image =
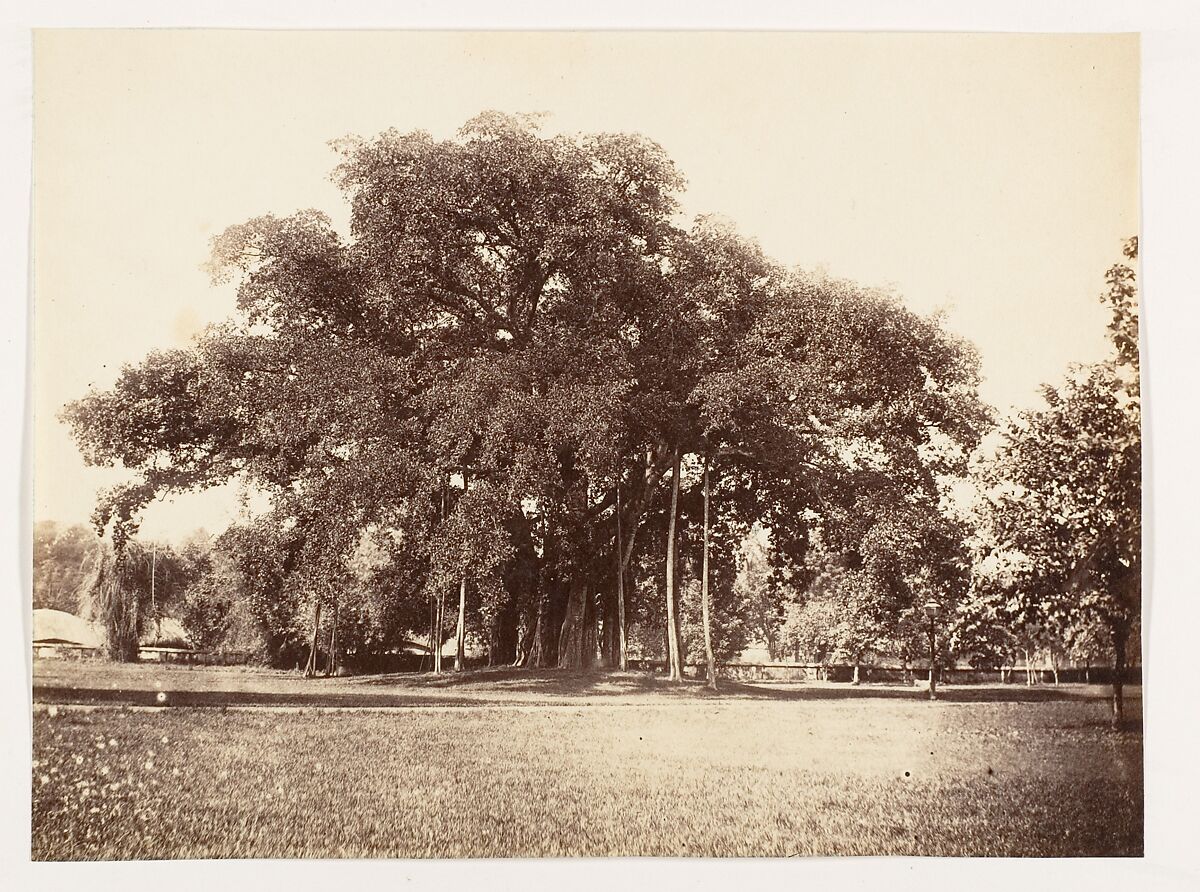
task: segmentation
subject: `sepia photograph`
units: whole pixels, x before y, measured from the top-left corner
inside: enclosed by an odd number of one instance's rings
[[[857,856],[1140,858],[1146,854],[1143,734],[1143,459],[1141,301],[1141,39],[1137,33],[46,29],[33,32],[31,255],[32,567],[25,605],[32,733],[30,858],[37,862],[277,859],[759,858]]]

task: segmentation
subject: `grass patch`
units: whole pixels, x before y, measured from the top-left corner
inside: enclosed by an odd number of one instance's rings
[[[1139,731],[1108,731],[1105,700],[1080,698],[1041,702],[924,702],[910,698],[706,698],[688,693],[686,699],[604,700],[518,708],[292,713],[183,708],[156,711],[40,709],[34,715],[33,856],[37,860],[235,857],[473,857],[585,855],[1137,855],[1142,853],[1142,739]]]

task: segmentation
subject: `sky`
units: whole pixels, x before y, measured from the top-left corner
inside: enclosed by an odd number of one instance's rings
[[[318,207],[344,227],[347,210],[329,175],[336,159],[328,142],[347,135],[422,128],[443,139],[482,109],[548,113],[547,132],[638,131],[661,143],[687,178],[685,213],[721,213],[779,261],[893,289],[916,311],[947,310],[946,324],[978,345],[983,364],[982,396],[1003,411],[1037,405],[1039,384],[1061,380],[1069,364],[1105,357],[1104,271],[1119,259],[1123,239],[1139,232],[1138,43],[1136,36],[691,33],[497,33],[122,31],[40,31],[34,43],[34,518],[85,523],[99,486],[123,478],[118,470],[86,468],[56,413],[65,402],[112,383],[120,368],[153,350],[187,345],[198,332],[234,312],[233,286],[213,287],[202,268],[212,236],[253,216]],[[198,527],[219,531],[241,511],[234,492],[226,489],[154,502],[145,512],[144,535],[177,540]]]

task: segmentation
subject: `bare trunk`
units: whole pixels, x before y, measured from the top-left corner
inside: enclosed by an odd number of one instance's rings
[[[710,478],[709,458],[706,453],[704,461],[703,476],[703,544],[701,593],[702,597],[702,620],[705,648],[708,687],[715,691],[717,686],[715,660],[713,652],[710,619],[709,561],[710,555]]]
[[[577,573],[570,582],[566,614],[560,633],[558,649],[558,668],[582,669],[591,666],[591,652],[594,647],[594,637],[590,649],[587,641],[586,628],[588,617],[588,593],[586,583]]]
[[[683,677],[682,657],[677,613],[676,568],[677,543],[676,539],[682,451],[677,447],[674,454],[671,501],[668,525],[668,533],[666,553],[666,594],[669,676],[671,680],[682,681]]]
[[[436,638],[434,650],[434,674],[441,674],[443,667],[443,661],[442,652],[445,611],[445,591],[440,589],[437,598],[436,621]]]
[[[625,574],[625,560],[623,552],[623,541],[621,517],[621,505],[620,482],[618,481],[616,488],[616,527],[615,542],[617,597],[617,638],[619,667],[621,671],[627,671],[627,649],[626,614],[624,580]]]
[[[541,528],[542,554],[542,563],[545,573],[540,579],[539,589],[530,642],[523,664],[526,668],[545,668],[557,664],[556,642],[559,628],[555,623],[554,601],[558,594],[558,548],[552,529],[552,517],[545,517]]]
[[[547,595],[543,592],[538,602],[534,624],[529,637],[530,639],[522,664],[526,668],[542,668],[548,664],[548,656],[543,643],[546,636],[547,615]]]
[[[504,526],[514,551],[502,568],[503,595],[496,607],[488,628],[488,665],[520,665],[529,648],[528,633],[534,625],[532,611],[522,605],[530,595],[537,592],[538,560],[532,538],[533,533],[528,519],[518,504],[505,519]]]
[[[1057,658],[1053,651],[1050,654],[1050,661],[1053,678],[1053,684],[1058,687],[1059,684],[1059,675]]]
[[[465,577],[460,580],[458,616],[456,631],[456,644],[455,671],[463,671],[465,663],[465,621],[467,581]]]
[[[442,649],[444,624],[445,592],[440,587],[436,597],[434,632],[430,637],[436,640],[432,640],[433,674],[440,674],[442,670]],[[441,489],[440,507],[441,519],[444,524],[447,513],[447,484],[443,478]]]
[[[523,627],[518,629],[518,638],[513,660],[510,664],[513,667],[519,667],[523,666],[527,658],[529,651],[532,646],[533,634],[536,628],[536,619],[533,624],[523,623]]]
[[[582,643],[585,650],[585,664],[590,665],[600,664],[603,658],[602,649],[602,642],[600,638],[600,619],[602,608],[600,597],[591,593],[591,581],[585,579],[585,586],[588,591],[585,603],[585,622]]]
[[[856,661],[853,667],[852,684],[856,686],[860,684],[860,670],[859,665]]]
[[[489,631],[488,666],[517,665],[523,656],[520,632],[518,611],[515,604],[509,604],[503,608],[493,622]]]
[[[462,671],[465,666],[465,624],[467,580],[465,576],[460,580],[459,593],[459,603],[456,633],[456,644],[455,671]],[[466,496],[469,490],[468,473],[465,464],[461,470],[463,482],[463,495]]]
[[[314,607],[313,632],[309,656],[305,667],[304,674],[305,678],[312,678],[316,673],[316,668],[321,607],[320,601],[317,600]]]
[[[1112,634],[1115,654],[1114,665],[1113,689],[1112,724],[1114,728],[1118,728],[1122,725],[1124,717],[1123,702],[1123,685],[1126,666],[1126,659],[1127,631],[1123,629],[1113,629]]]
[[[339,600],[335,599],[333,617],[331,627],[329,645],[329,651],[325,675],[329,677],[334,675],[336,671],[337,635],[340,606]]]
[[[438,614],[436,597],[430,596],[430,603],[429,651],[430,663],[429,671],[435,671],[436,662],[435,659],[435,643]]]
[[[598,597],[598,613],[602,620],[603,635],[600,642],[601,665],[612,668],[620,668],[620,646],[618,630],[618,616],[617,593],[614,586],[610,587],[606,585],[601,591]]]
[[[557,664],[560,669],[587,669],[595,660],[597,614],[592,604],[591,581],[577,561],[573,561],[564,568],[568,571],[567,595],[564,614],[559,628]],[[588,477],[574,465],[572,457],[564,462],[562,475],[566,490],[569,510],[568,525],[577,534],[588,508]]]

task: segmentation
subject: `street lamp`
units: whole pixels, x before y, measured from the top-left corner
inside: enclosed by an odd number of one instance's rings
[[[936,700],[936,664],[937,660],[936,639],[936,621],[942,606],[936,601],[931,599],[923,605],[923,609],[929,620],[929,628],[928,632],[930,652],[929,683],[929,700]]]

